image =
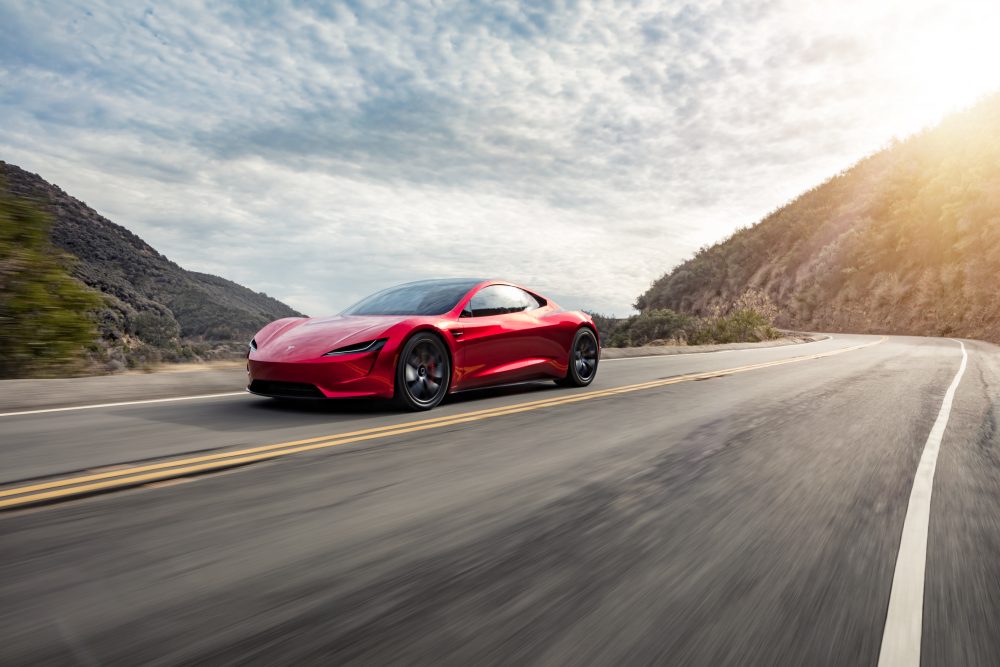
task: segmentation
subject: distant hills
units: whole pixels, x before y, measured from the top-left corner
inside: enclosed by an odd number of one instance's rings
[[[72,258],[68,263],[71,275],[103,296],[102,304],[95,314],[99,338],[92,351],[93,361],[114,369],[148,362],[196,360],[241,354],[252,335],[264,324],[278,318],[301,315],[278,300],[217,276],[189,271],[172,262],[132,232],[102,216],[88,206],[38,176],[0,160],[0,184],[16,197],[30,199],[51,216],[51,243]]]
[[[994,94],[967,110],[948,117],[937,126],[876,153],[724,241],[704,249],[657,280],[635,303],[642,312],[665,308],[701,316],[732,303],[748,288],[762,288],[779,308],[777,324],[795,329],[972,337],[1000,342],[1000,94]]]

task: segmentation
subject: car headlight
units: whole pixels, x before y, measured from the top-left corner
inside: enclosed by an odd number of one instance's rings
[[[255,338],[252,338],[249,344],[249,350],[252,351],[256,351],[257,349],[257,344]]]
[[[335,349],[322,355],[325,356],[336,356],[348,354],[367,353],[379,350],[384,346],[388,339],[384,338],[355,344]]]

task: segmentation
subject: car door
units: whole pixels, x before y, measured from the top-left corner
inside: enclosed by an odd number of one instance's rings
[[[514,286],[497,284],[484,287],[473,296],[460,320],[460,333],[457,339],[459,376],[458,385],[465,388],[526,380],[549,374],[548,370],[556,353],[549,338],[541,333],[546,325],[542,319],[544,304],[540,299]]]

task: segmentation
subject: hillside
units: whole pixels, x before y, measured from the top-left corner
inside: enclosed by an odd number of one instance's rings
[[[159,253],[135,234],[109,220],[59,188],[16,166],[0,161],[0,181],[12,195],[34,201],[51,216],[51,242],[58,249],[71,256],[70,275],[105,296],[97,314],[100,339],[93,352],[94,361],[114,368],[159,360],[175,361],[230,356],[243,350],[248,340],[261,326],[275,319],[300,314],[279,301],[220,277],[185,270]]]
[[[749,287],[762,288],[779,308],[778,326],[809,330],[965,336],[1000,342],[1000,94],[995,94],[968,110],[949,116],[938,126],[883,149],[726,240],[701,251],[653,283],[635,304],[642,312],[662,307],[699,316],[727,306]]]

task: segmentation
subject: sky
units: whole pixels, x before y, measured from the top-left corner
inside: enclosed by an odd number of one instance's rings
[[[1000,2],[917,0],[626,2],[581,1],[405,2],[32,2],[0,0],[0,158],[38,174],[137,234],[184,268],[217,274],[276,297],[311,316],[336,312],[376,289],[408,280],[449,276],[504,278],[527,285],[569,307],[625,316],[649,284],[704,245],[723,239],[891,141],[915,132],[1000,86]]]

